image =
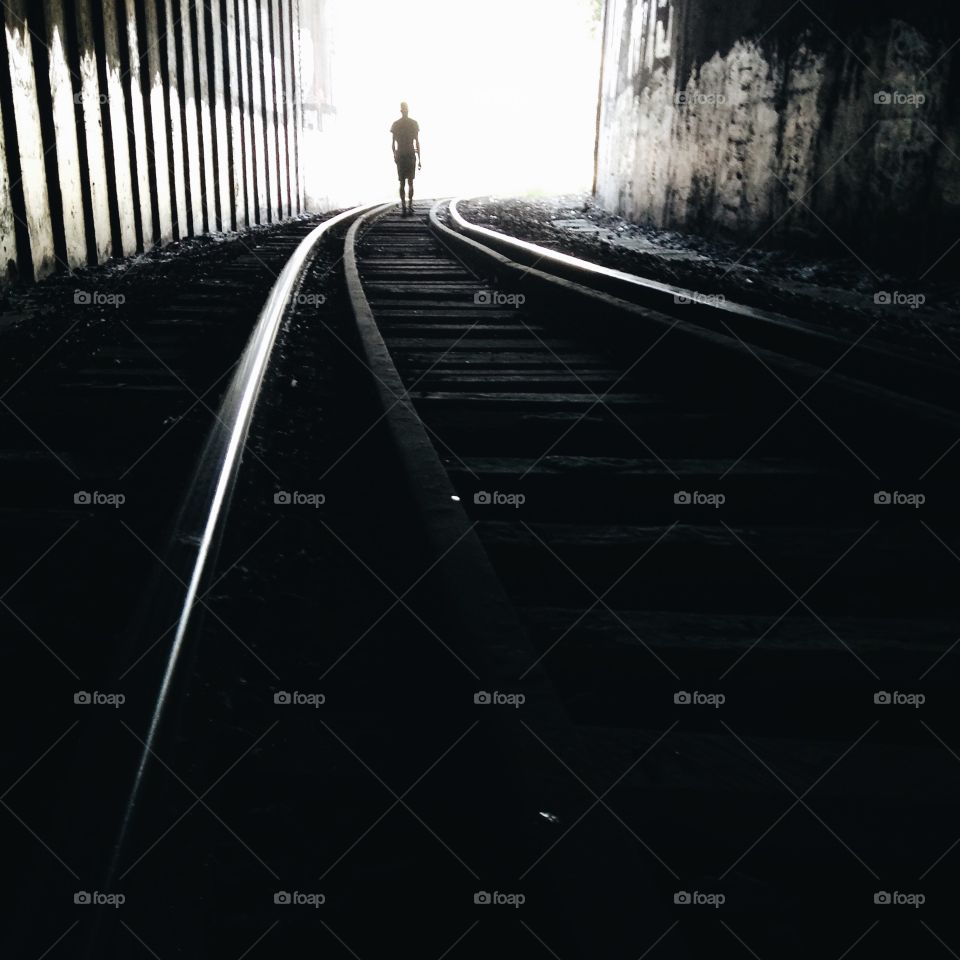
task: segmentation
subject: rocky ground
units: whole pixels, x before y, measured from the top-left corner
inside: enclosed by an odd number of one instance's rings
[[[856,337],[875,324],[870,337],[880,337],[938,362],[960,362],[960,281],[945,270],[922,277],[897,274],[851,257],[813,256],[760,244],[754,246],[638,225],[602,210],[587,193],[545,198],[482,198],[460,204],[460,212],[470,221],[610,267],[796,317],[823,322],[841,335]]]
[[[91,336],[96,339],[112,335],[113,321],[137,316],[137,311],[154,302],[166,285],[173,296],[185,282],[206,276],[217,264],[244,253],[262,237],[277,229],[276,225],[254,226],[239,233],[209,234],[181,239],[133,257],[115,258],[101,265],[81,267],[70,273],[59,272],[36,283],[15,283],[0,291],[0,372],[11,375],[20,373],[53,343],[65,346]],[[94,294],[100,298],[100,308],[89,300]]]

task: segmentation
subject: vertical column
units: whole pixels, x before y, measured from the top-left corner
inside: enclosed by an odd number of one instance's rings
[[[52,49],[52,31],[49,18],[38,10],[29,25],[37,87],[37,106],[40,112],[40,132],[43,139],[43,158],[47,188],[47,198],[50,205],[50,224],[53,231],[53,250],[57,263],[69,268],[70,264],[67,253],[67,241],[63,212],[64,200],[59,171],[60,144],[58,143],[54,109],[54,84],[51,75],[50,59],[58,56]],[[80,233],[81,241],[78,263],[83,263],[86,247],[82,229]],[[68,91],[66,98],[68,116],[72,117],[72,99]],[[68,124],[75,139],[77,130]]]
[[[274,80],[272,38],[272,25],[270,15],[271,0],[258,0],[261,20],[260,26],[261,72],[263,103],[264,134],[266,143],[266,152],[265,156],[267,175],[268,219],[274,221],[278,219],[278,180],[274,90]]]
[[[211,0],[205,16],[205,25],[207,37],[207,52],[210,71],[208,82],[208,105],[212,115],[212,124],[214,133],[218,216],[216,230],[229,230],[234,220],[230,202],[230,139],[227,120],[229,106],[227,89],[224,79],[224,62],[222,38],[221,0]]]
[[[148,72],[145,105],[145,115],[149,115],[152,140],[151,156],[153,161],[156,194],[155,241],[162,243],[170,241],[175,235],[174,219],[178,216],[176,209],[177,204],[171,160],[172,154],[172,131],[169,119],[164,60],[160,50],[158,8],[155,0],[144,0],[145,27],[141,57],[145,54]]]
[[[165,93],[167,104],[167,119],[170,142],[170,163],[172,171],[173,192],[175,205],[174,234],[177,238],[188,235],[190,218],[187,202],[187,181],[185,169],[183,118],[175,39],[178,29],[178,22],[174,17],[173,0],[161,0],[163,4],[163,20],[158,23],[161,64],[165,64]]]
[[[0,135],[0,276],[10,281],[15,276],[17,269],[16,223],[14,217],[10,180],[7,170],[7,138]],[[4,130],[4,115],[0,104],[0,131]]]
[[[303,116],[302,112],[303,94],[301,67],[302,63],[301,54],[302,34],[300,28],[301,16],[299,0],[291,0],[293,8],[292,22],[294,26],[294,64],[294,134],[296,158],[297,202],[297,212],[303,213],[305,205],[304,173],[303,164]]]
[[[30,239],[25,219],[25,211],[17,132],[6,43],[0,38],[0,111],[2,158],[4,162],[0,174],[0,225],[3,231],[0,242],[7,255],[3,265],[5,277],[10,281],[33,278],[33,266],[30,251]]]
[[[283,39],[282,48],[282,62],[283,72],[286,160],[285,176],[288,201],[288,215],[298,213],[296,191],[297,186],[295,169],[296,161],[295,127],[294,106],[295,92],[293,74],[295,55],[293,45],[292,4],[291,0],[280,0]]]
[[[190,28],[193,39],[192,54],[195,78],[196,104],[199,122],[200,165],[203,194],[203,222],[205,231],[216,231],[218,196],[216,182],[216,145],[214,140],[210,109],[209,72],[206,26],[207,3],[187,0],[191,9]]]
[[[144,92],[141,81],[140,29],[134,0],[123,0],[123,16],[126,26],[126,56],[123,55],[123,43],[121,39],[121,65],[129,104],[127,122],[132,143],[131,151],[133,155],[135,175],[140,212],[139,216],[141,227],[141,248],[147,251],[154,243],[154,219],[153,212],[155,185],[151,188],[150,169],[152,158],[148,158],[147,124],[144,106]]]
[[[255,152],[252,95],[250,80],[249,49],[249,31],[247,25],[247,0],[236,0],[238,7],[238,27],[237,40],[241,79],[240,109],[242,118],[246,211],[246,224],[249,226],[259,222],[259,203],[257,193],[256,163]]]
[[[140,215],[139,202],[139,183],[135,183],[132,176],[126,99],[120,66],[120,40],[116,4],[107,0],[102,4],[103,60],[100,64],[100,75],[104,82],[104,94],[110,121],[110,142],[106,146],[112,157],[113,173],[110,189],[118,215],[120,253],[128,257],[137,251],[138,220]]]
[[[79,94],[83,120],[83,135],[85,140],[94,237],[93,262],[103,262],[113,254],[113,239],[110,212],[110,184],[107,174],[101,107],[101,99],[96,58],[96,48],[91,13],[91,0],[80,0],[76,5],[77,46],[76,50],[80,89]]]
[[[236,0],[238,7],[238,22],[237,41],[241,80],[240,110],[242,119],[246,213],[246,226],[259,222],[259,202],[257,192],[256,161],[255,152],[252,96],[250,80],[249,49],[249,31],[247,25],[247,0]]]
[[[244,154],[243,116],[241,112],[241,76],[238,39],[241,34],[240,22],[237,16],[236,0],[223,0],[225,8],[223,40],[227,55],[227,84],[229,96],[228,111],[228,123],[230,138],[231,175],[230,186],[233,198],[233,228],[239,229],[248,223],[245,193],[246,189]]]
[[[269,221],[269,212],[267,170],[263,117],[262,72],[260,53],[261,45],[257,0],[247,0],[247,13],[250,99],[248,109],[251,118],[252,134],[254,177],[256,196],[257,223],[265,223]]]
[[[205,230],[206,214],[204,198],[204,186],[199,145],[198,117],[194,66],[191,0],[179,0],[179,11],[175,10],[177,21],[170,32],[172,44],[176,49],[180,79],[181,109],[181,120],[186,151],[186,170],[188,218],[190,234],[199,234]]]
[[[24,216],[29,245],[29,260],[34,276],[39,278],[52,272],[56,265],[53,234],[51,224],[36,83],[25,0],[7,1],[4,5],[6,52],[9,66],[10,95],[16,132],[24,209]]]
[[[272,22],[272,70],[274,85],[274,120],[276,132],[278,185],[278,214],[280,218],[290,217],[290,202],[287,159],[286,93],[283,82],[284,72],[284,48],[280,9],[285,0],[271,0]]]

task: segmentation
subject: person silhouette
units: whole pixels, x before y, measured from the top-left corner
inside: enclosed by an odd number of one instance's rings
[[[402,215],[407,217],[409,201],[409,214],[413,213],[414,182],[416,170],[422,169],[419,133],[419,124],[409,116],[409,108],[407,102],[401,102],[400,107],[402,116],[390,127],[392,150],[398,173]],[[409,196],[405,196],[405,185]]]

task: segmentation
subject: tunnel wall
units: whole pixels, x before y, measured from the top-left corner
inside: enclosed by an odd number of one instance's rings
[[[935,254],[960,228],[960,109],[957,47],[950,48],[960,33],[960,5],[953,0],[915,0],[911,5],[878,1],[867,4],[783,0],[607,0],[597,148],[596,197],[608,209],[653,226],[740,235],[755,240],[805,239],[842,245],[855,254]]]
[[[0,280],[30,279],[135,253],[177,238],[276,221],[303,211],[302,135],[293,118],[300,99],[300,0],[4,0],[3,11],[4,38],[0,46]]]

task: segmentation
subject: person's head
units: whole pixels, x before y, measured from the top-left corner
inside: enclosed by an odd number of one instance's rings
[[[401,113],[403,117],[407,117],[409,112],[409,107],[407,101],[402,101],[400,107]]]

